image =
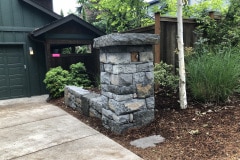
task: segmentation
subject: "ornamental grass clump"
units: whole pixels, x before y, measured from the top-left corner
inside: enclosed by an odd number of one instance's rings
[[[237,87],[239,87],[240,73],[240,55],[236,53],[237,49],[227,49],[223,50],[216,53],[210,51],[208,54],[206,53],[196,56],[196,55],[191,59],[187,63],[186,67],[187,71],[187,83],[191,93],[194,98],[199,101],[206,102],[222,102],[227,101],[228,97],[232,95]]]

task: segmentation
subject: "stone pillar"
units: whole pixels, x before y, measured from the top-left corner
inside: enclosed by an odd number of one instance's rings
[[[154,76],[153,72],[154,66],[153,62],[154,58],[153,53],[153,44],[159,43],[160,38],[159,35],[151,34],[127,33],[122,34],[116,33],[94,39],[94,48],[100,48],[101,91],[101,95],[106,98],[106,102],[102,109],[102,122],[105,127],[116,133],[121,133],[130,128],[139,127],[150,123],[154,118]]]

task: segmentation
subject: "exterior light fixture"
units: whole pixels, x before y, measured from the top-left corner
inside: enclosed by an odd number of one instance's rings
[[[32,47],[29,47],[29,53],[30,55],[34,55],[34,52]]]

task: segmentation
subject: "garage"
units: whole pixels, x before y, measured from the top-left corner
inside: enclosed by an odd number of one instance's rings
[[[24,55],[24,50],[23,45],[0,45],[0,100],[2,99],[15,98],[22,97],[26,97],[28,92],[27,81],[27,73]]]

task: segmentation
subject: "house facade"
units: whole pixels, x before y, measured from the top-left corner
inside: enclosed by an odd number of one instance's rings
[[[0,0],[0,99],[6,99],[22,97],[28,97],[36,95],[47,94],[43,80],[47,71],[51,65],[49,59],[50,46],[46,39],[45,32],[51,31],[54,32],[54,29],[61,28],[60,32],[65,29],[63,26],[74,21],[81,27],[92,27],[95,32],[95,28],[88,24],[90,26],[82,26],[81,20],[77,17],[71,17],[64,21],[64,18],[53,12],[52,0]],[[62,43],[65,43],[72,40],[74,33],[71,29],[67,28],[70,33],[65,32],[65,37],[61,37]],[[104,33],[100,32],[91,37],[92,39],[99,36]],[[50,41],[53,43],[55,39],[53,36]],[[77,33],[79,28],[74,28]],[[77,41],[78,37],[73,38]],[[85,34],[88,34],[87,30]]]

